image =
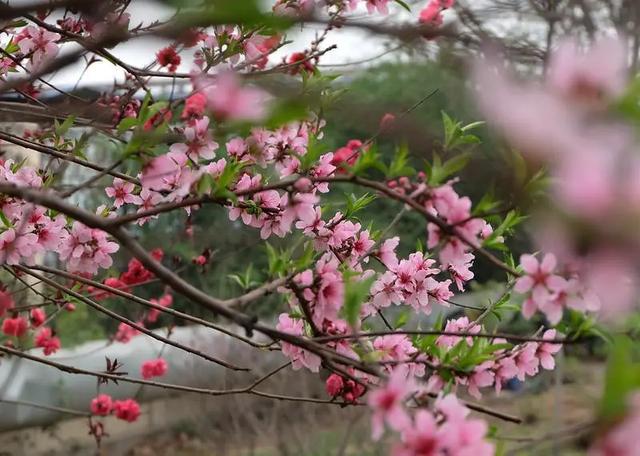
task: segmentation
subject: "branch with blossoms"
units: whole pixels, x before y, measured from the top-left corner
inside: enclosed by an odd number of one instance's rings
[[[125,78],[93,102],[105,113],[98,122],[71,115],[43,129],[19,135],[0,131],[0,140],[46,156],[50,161],[43,168],[9,158],[0,162],[0,260],[8,276],[0,291],[1,352],[73,374],[96,377],[99,385],[113,381],[208,395],[250,394],[274,399],[371,408],[372,439],[381,439],[386,429],[397,436],[392,455],[491,455],[497,451],[487,423],[469,411],[520,424],[520,418],[462,399],[500,393],[513,378],[523,382],[556,365],[555,356],[565,347],[617,332],[617,317],[635,309],[637,239],[628,222],[638,216],[637,164],[627,123],[637,115],[637,90],[626,93],[625,54],[617,40],[604,41],[583,55],[569,42],[551,60],[544,86],[516,82],[489,53],[471,72],[478,103],[488,122],[528,159],[545,162],[553,179],[547,190],[551,196],[533,216],[543,221],[535,236],[541,251],[512,259],[511,236],[525,219],[520,208],[487,197],[475,202],[460,193],[461,173],[479,139],[480,122],[466,124],[443,114],[443,140],[432,147],[422,170],[406,148],[399,147],[390,159],[376,152],[376,139],[432,97],[434,90],[402,113],[384,115],[379,131],[364,141],[355,139],[332,151],[322,142],[325,106],[339,95],[331,76],[323,75],[318,65],[336,45],[326,46],[325,38],[340,28],[355,27],[412,42],[459,37],[444,25],[454,1],[428,0],[409,28],[352,19],[358,6],[375,16],[407,5],[389,0],[278,0],[268,13],[251,1],[240,12],[233,2],[212,2],[215,7],[188,7],[164,23],[135,24],[126,9],[132,2],[95,2],[97,15],[73,2],[52,2],[35,16],[30,7],[1,7],[0,16],[25,19],[5,24],[0,91],[17,93],[27,104],[40,104],[38,81],[48,86],[47,75],[86,56],[85,69],[100,58]],[[208,204],[218,205],[232,226],[254,232],[265,244],[268,265],[260,281],[235,276],[243,290],[236,297],[218,297],[177,271],[156,236],[151,251],[136,240],[142,226],[153,232],[173,213],[188,215],[187,235],[193,232],[192,219]],[[47,358],[61,348],[57,322],[77,304],[119,322],[111,340],[126,344],[136,337],[149,337],[246,377],[248,386],[220,391],[149,380],[167,374],[168,364],[161,355],[138,366],[141,378],[131,376],[118,361],[108,360],[105,372],[82,369]],[[260,351],[279,351],[287,363],[256,380],[254,372],[176,341],[153,330],[164,320],[203,326]],[[594,442],[595,454],[613,446],[625,449],[637,417],[635,399],[638,377],[632,374],[622,392],[607,388],[599,416],[602,431]],[[293,397],[254,389],[287,367],[323,375],[327,398]],[[505,277],[498,298],[484,306],[465,306],[466,315],[450,314],[456,295],[472,294],[479,258]],[[134,422],[142,412],[135,398],[115,399],[101,392],[87,405],[90,431],[99,443],[106,433],[101,417],[111,415]],[[110,49],[115,45],[151,35],[171,39],[146,65],[122,60]],[[290,27],[312,23],[325,27],[304,50],[294,49],[276,65],[272,54],[291,50]],[[505,334],[487,318],[518,315],[543,322],[529,334]],[[404,213],[417,213],[423,225],[418,248],[409,236],[389,236]],[[178,258],[205,283],[214,278],[207,268],[216,256],[207,248],[192,258]],[[187,84],[186,97],[162,100],[150,90],[159,77]],[[76,126],[111,144],[114,157],[89,158],[89,139],[73,137]],[[265,75],[286,77],[294,96],[280,97],[256,83]],[[272,294],[278,298],[275,323],[258,315],[255,306]],[[376,203],[401,205],[386,228],[377,226]],[[65,188],[63,173],[68,164],[94,174]],[[115,297],[137,304],[134,317],[111,308]],[[618,350],[611,369],[635,363],[630,351]],[[173,308],[175,296],[199,309],[204,317]],[[337,211],[334,198],[344,186],[354,191]],[[164,288],[154,298],[143,298],[151,282]],[[127,267],[120,267],[115,255],[128,255]],[[266,241],[282,238],[277,248]],[[36,295],[43,305],[27,301]],[[97,197],[82,199],[80,191]]]

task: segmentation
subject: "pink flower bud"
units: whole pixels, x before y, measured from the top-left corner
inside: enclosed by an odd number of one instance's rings
[[[330,396],[334,397],[338,396],[341,392],[343,388],[344,384],[342,377],[334,373],[329,376],[326,381],[325,387],[327,392]]]

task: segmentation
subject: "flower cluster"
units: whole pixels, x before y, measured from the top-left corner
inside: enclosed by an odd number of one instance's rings
[[[474,367],[471,373],[455,372],[453,380],[453,384],[465,386],[470,394],[477,398],[481,397],[480,389],[493,386],[498,394],[507,382],[515,378],[521,381],[538,374],[540,367],[547,370],[552,370],[555,366],[555,361],[553,356],[561,350],[561,345],[550,342],[528,342],[512,346],[503,339],[496,338],[491,341],[491,347],[492,358],[481,363]],[[480,326],[469,321],[464,317],[448,323],[444,332],[465,333],[471,335],[480,331]],[[450,350],[460,343],[466,344],[471,348],[474,344],[471,337],[440,336],[436,343],[446,351]],[[440,375],[434,374],[429,379],[428,386],[431,391],[440,391],[446,383]],[[556,338],[556,330],[551,329],[544,332],[541,338],[552,341]],[[433,359],[432,362],[435,366],[439,363],[438,359]],[[482,346],[482,342],[474,343]],[[498,348],[503,346],[509,348]]]
[[[141,366],[141,376],[145,379],[149,379],[155,377],[160,377],[166,374],[168,369],[168,365],[166,361],[162,358],[156,358],[158,359],[149,360],[145,361]]]
[[[426,24],[434,26],[438,26],[442,25],[443,21],[443,11],[450,8],[454,6],[454,0],[430,0],[428,4],[420,11],[419,18],[419,22],[422,24]]]
[[[327,393],[333,398],[340,396],[345,403],[356,404],[359,397],[363,396],[366,390],[363,384],[351,378],[346,378],[333,372],[326,380],[325,385]]]
[[[398,238],[393,238],[383,243],[378,253],[381,260],[389,269],[374,282],[371,291],[372,298],[369,305],[364,305],[365,316],[392,304],[398,305],[403,304],[411,305],[415,310],[427,314],[431,313],[431,302],[435,301],[443,305],[448,306],[447,300],[454,295],[450,290],[451,280],[438,281],[436,277],[441,271],[436,265],[436,261],[428,258],[421,252],[416,252],[410,255],[408,259],[397,260],[394,249],[398,242]]]
[[[484,248],[500,247],[506,228],[493,228],[455,188],[458,181],[434,163],[427,173],[379,160],[371,140],[352,139],[332,152],[319,151],[324,121],[311,109],[295,121],[278,122],[281,105],[249,76],[279,71],[301,79],[304,90],[314,87],[326,33],[318,35],[307,50],[285,54],[280,64],[271,68],[269,58],[289,41],[280,31],[244,24],[191,28],[176,35],[173,42],[156,53],[152,65],[131,71],[115,91],[99,98],[114,123],[109,133],[128,146],[121,159],[131,159],[132,175],[104,170],[115,177],[104,190],[109,202],[94,213],[113,222],[147,224],[165,210],[181,207],[188,213],[187,234],[193,236],[191,216],[205,203],[223,205],[231,221],[258,230],[261,239],[300,235],[305,254],[281,267],[278,291],[289,307],[279,315],[274,339],[295,370],[331,371],[325,382],[326,393],[344,406],[366,401],[372,412],[372,436],[377,441],[388,427],[401,436],[393,455],[483,456],[495,453],[484,422],[475,419],[450,391],[464,390],[479,399],[482,389],[492,387],[499,393],[507,381],[530,377],[555,367],[554,355],[560,351],[555,329],[547,330],[538,338],[515,345],[487,332],[481,321],[487,316],[450,318],[431,331],[412,330],[405,311],[392,325],[383,312],[402,306],[416,314],[431,314],[435,304],[450,307],[455,292],[464,292],[474,278],[475,255],[482,254],[517,278],[512,289],[525,297],[522,313],[529,319],[539,310],[553,326],[559,323],[565,309],[595,313],[603,299],[591,290],[607,290],[617,302],[630,301],[637,284],[630,279],[638,262],[632,256],[638,245],[637,234],[623,222],[640,215],[640,162],[633,152],[633,135],[615,119],[605,120],[608,107],[627,85],[625,51],[617,40],[604,40],[586,55],[568,41],[551,57],[544,86],[523,85],[483,64],[475,71],[480,107],[505,136],[528,157],[548,163],[554,179],[550,187],[569,223],[546,224],[549,236],[540,236],[546,256],[523,255],[520,260],[522,275]],[[73,220],[74,211],[53,211],[25,199],[1,196],[0,261],[12,273],[11,265],[31,265],[53,251],[67,271],[92,277],[111,266],[119,245],[89,217]],[[69,11],[55,26],[9,26],[7,52],[16,59],[0,58],[0,76],[25,70],[31,77],[46,66],[67,41],[99,47],[100,40],[136,34],[145,27],[129,30],[130,18],[118,1],[89,18]],[[386,196],[425,217],[426,246],[399,258],[400,237],[390,237],[354,216],[368,201],[349,198],[346,209],[330,211],[322,199],[336,183],[364,185],[375,197]],[[60,348],[60,342],[44,309],[28,305],[29,312],[16,308],[10,288],[0,287],[1,328],[6,346],[37,347],[48,357]],[[276,0],[274,13],[315,18],[315,7],[330,15],[328,31],[342,24],[343,15],[357,8],[387,15],[392,0]],[[189,48],[195,57],[187,81],[189,96],[170,102],[135,99],[145,72],[152,78],[177,72]],[[0,182],[59,196],[51,172],[8,160],[0,162]],[[122,319],[113,339],[125,344],[138,335],[140,327],[156,324],[163,309],[174,305],[167,280],[166,287],[134,320]],[[81,156],[83,144],[60,133],[67,125],[23,135],[25,139],[69,157]],[[125,270],[100,279],[104,285],[128,293],[157,277],[134,257]],[[92,414],[136,422],[141,409],[134,399],[117,400],[100,393],[90,404]],[[595,451],[621,453],[630,449],[630,426],[638,426],[635,404],[626,423],[602,438]],[[425,30],[441,26],[455,0],[429,0],[417,19]],[[138,368],[143,379],[165,376],[168,362],[161,358],[144,361]],[[599,235],[582,243],[568,241],[575,222],[588,225]],[[100,301],[114,293],[72,282],[72,288]],[[200,247],[192,262],[205,273],[211,250]],[[399,118],[387,113],[381,121],[379,133],[396,125]],[[68,307],[61,291],[55,299],[61,310]],[[33,84],[22,92],[28,97],[38,95]],[[165,254],[159,249],[150,253],[159,263]],[[383,171],[388,182],[368,179]],[[104,429],[90,424],[96,438]],[[595,222],[614,220],[606,229]],[[248,295],[263,293],[260,288],[248,291]],[[492,223],[502,215],[486,216]],[[374,332],[384,324],[388,331]]]
[[[502,64],[495,56],[476,65],[475,80],[479,105],[489,121],[530,160],[545,162],[552,178],[551,193],[555,208],[565,214],[564,219],[544,211],[549,216],[541,219],[535,236],[543,252],[553,252],[562,264],[571,265],[572,273],[562,290],[545,287],[552,293],[542,296],[543,286],[536,286],[527,313],[540,308],[551,320],[557,320],[562,308],[575,306],[572,296],[591,290],[597,297],[590,297],[589,311],[595,308],[597,300],[608,303],[601,311],[610,317],[629,311],[639,286],[635,278],[638,263],[629,252],[637,249],[639,238],[628,222],[636,218],[640,212],[638,186],[640,171],[636,146],[630,126],[625,124],[614,110],[609,109],[623,93],[627,82],[627,46],[621,39],[611,37],[602,39],[586,52],[582,52],[575,41],[566,38],[551,55],[544,84],[526,84],[515,80],[502,70]],[[559,297],[559,302],[551,302],[550,295]],[[571,281],[573,276],[580,277],[580,284]]]
[[[484,421],[468,418],[469,412],[453,394],[438,398],[432,411],[419,409],[412,418],[406,405],[409,396],[416,394],[418,390],[411,377],[407,377],[406,369],[399,367],[393,370],[389,379],[384,385],[370,393],[368,403],[372,410],[372,436],[377,440],[383,435],[385,422],[391,430],[401,433],[401,442],[393,450],[394,456],[442,455],[459,455],[472,454],[481,456],[494,454],[494,446],[485,440],[488,428]]]
[[[134,422],[140,417],[140,405],[133,399],[117,400],[113,400],[112,397],[106,394],[99,394],[98,396],[91,400],[90,407],[92,415],[103,416],[107,416],[111,414],[115,415],[118,419],[129,422]]]
[[[308,351],[290,343],[282,342],[282,353],[292,361],[292,368],[297,371],[303,366],[313,372],[318,372],[320,367],[321,361],[320,357]],[[304,320],[293,318],[286,314],[280,314],[276,328],[280,331],[295,336],[300,336],[304,334]]]
[[[600,310],[600,301],[597,295],[584,288],[577,275],[567,279],[555,273],[556,267],[556,257],[548,252],[540,263],[533,255],[522,255],[520,263],[525,274],[516,281],[514,288],[517,293],[528,294],[522,308],[522,313],[528,319],[538,310],[545,314],[550,323],[554,325],[558,323],[562,317],[564,308],[569,308],[583,312],[589,311],[594,312]]]

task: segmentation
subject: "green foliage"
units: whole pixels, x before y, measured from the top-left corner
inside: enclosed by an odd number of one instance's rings
[[[304,119],[308,114],[308,105],[307,100],[300,98],[281,98],[270,105],[270,111],[264,124],[264,127],[270,129],[275,129],[290,122]]]
[[[69,347],[85,341],[94,340],[98,340],[106,338],[106,333],[104,323],[97,313],[89,309],[87,305],[74,299],[70,299],[71,302],[75,301],[76,309],[72,312],[63,311],[62,315],[55,319],[55,327],[60,338],[63,347]]]
[[[376,169],[382,172],[385,172],[385,167],[382,161],[376,145],[372,144],[365,150],[361,150],[357,160],[353,166],[348,169],[355,175],[363,175],[368,170]]]
[[[69,130],[73,125],[75,121],[75,116],[70,115],[60,124],[56,119],[54,122],[54,131],[57,136],[62,137],[66,135]]]
[[[344,214],[344,218],[351,218],[357,213],[363,210],[369,206],[377,197],[372,194],[366,193],[359,197],[353,194],[346,194],[346,208]]]
[[[345,298],[344,300],[343,311],[345,319],[351,326],[355,325],[359,319],[360,311],[362,305],[368,298],[371,287],[375,278],[371,277],[363,280],[353,280],[353,277],[346,271],[343,276],[345,284]]]
[[[189,27],[201,25],[219,25],[234,24],[246,26],[256,26],[284,30],[293,23],[290,19],[267,12],[262,11],[258,0],[207,0],[202,3],[198,3],[197,7],[193,7],[194,3],[186,0],[173,0],[172,2],[176,7],[180,7],[183,11],[177,16],[176,23],[182,27]]]
[[[510,250],[505,245],[502,238],[513,233],[515,228],[528,217],[519,215],[517,211],[513,210],[508,212],[504,219],[484,241],[483,243],[483,247],[506,251]]]
[[[11,222],[6,216],[3,211],[0,210],[0,221],[2,221],[2,223],[7,229],[12,228],[13,228],[13,224]]]
[[[400,146],[398,146],[391,162],[387,168],[385,173],[386,179],[391,179],[404,176],[411,176],[415,174],[415,169],[409,165],[409,149],[407,144],[403,142]]]
[[[625,119],[633,123],[636,127],[640,126],[640,76],[636,76],[628,86],[624,94],[617,101],[614,107]]]
[[[241,290],[246,291],[259,285],[260,285],[260,281],[256,280],[253,269],[253,265],[250,263],[242,275],[238,274],[229,274],[228,277],[234,282],[240,286]]]
[[[612,420],[623,414],[627,408],[627,402],[629,394],[634,390],[640,388],[640,365],[634,355],[634,348],[629,338],[624,336],[620,336],[615,338],[614,342],[611,348],[605,379],[605,387],[604,392],[599,409],[601,417],[606,420]]]
[[[445,150],[451,150],[466,145],[478,144],[481,142],[480,138],[475,135],[468,133],[470,131],[484,125],[484,122],[480,121],[463,126],[462,122],[456,121],[454,120],[443,111],[442,114],[444,129],[444,142],[443,146]]]
[[[445,182],[446,179],[462,170],[468,163],[471,157],[471,154],[467,152],[459,154],[446,161],[443,164],[439,155],[434,152],[433,157],[433,163],[427,163],[426,168],[429,184],[433,186],[439,185]]]
[[[411,12],[411,8],[407,3],[402,0],[393,0],[404,9],[409,12]]]

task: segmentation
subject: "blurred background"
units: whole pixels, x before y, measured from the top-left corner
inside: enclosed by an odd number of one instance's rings
[[[319,68],[325,76],[338,76],[332,83],[336,99],[323,110],[326,123],[321,149],[332,152],[354,138],[363,141],[377,134],[382,117],[390,112],[403,120],[376,139],[375,146],[388,163],[401,147],[408,150],[412,166],[423,171],[435,152],[443,152],[443,112],[466,125],[478,120],[466,75],[470,54],[487,41],[499,46],[524,76],[542,74],[549,52],[562,37],[570,35],[586,42],[615,30],[627,34],[632,51],[632,69],[636,71],[640,31],[640,1],[561,0],[459,1],[445,16],[445,24],[456,38],[405,42],[364,30],[347,28],[334,31],[325,44],[338,47],[321,58]],[[387,455],[385,444],[370,442],[366,413],[359,407],[341,408],[333,405],[291,403],[247,396],[209,398],[193,395],[173,397],[148,393],[141,422],[123,425],[107,418],[110,437],[103,442],[102,454],[157,455]],[[558,358],[559,369],[551,374],[544,372],[524,386],[515,382],[499,397],[489,397],[486,404],[525,418],[525,425],[501,425],[499,431],[505,455],[584,454],[586,441],[582,427],[558,436],[556,432],[586,420],[600,391],[603,369],[600,346],[596,343],[578,347],[568,346]],[[163,248],[166,259],[185,279],[212,295],[224,298],[240,295],[269,276],[269,255],[256,230],[229,221],[225,209],[209,204],[191,216],[182,211],[173,212],[134,232],[146,249]],[[527,209],[532,202],[523,189],[539,171],[482,128],[475,131],[482,141],[470,148],[470,161],[456,189],[478,203],[488,193],[505,208]],[[5,403],[1,413],[27,416],[21,423],[6,423],[0,437],[0,454],[91,454],[96,451],[91,437],[86,435],[86,419],[59,414],[37,415],[28,406]],[[137,351],[162,352],[162,346],[124,348],[111,340],[118,323],[79,304],[74,311],[63,314],[55,322],[68,356],[88,357],[103,350],[120,350],[124,359],[134,359]],[[83,67],[82,62],[50,76],[50,81],[85,97],[97,97],[122,79],[124,74],[105,62]],[[265,383],[266,390],[326,399],[321,378],[285,371]],[[49,127],[51,122],[28,110],[15,114],[17,99],[0,100],[0,119],[4,128],[17,132]],[[498,293],[496,270],[478,258],[474,271],[473,293],[465,297],[465,303],[481,306]],[[398,252],[403,257],[425,242],[426,230],[423,218],[407,213],[387,235],[402,234],[404,241]],[[169,360],[174,370],[185,373],[179,380],[210,387],[235,383],[227,374],[192,364],[175,365]],[[112,52],[127,62],[151,62],[166,43],[153,39],[118,46]],[[132,23],[166,19],[174,8],[165,2],[131,1]],[[370,19],[364,10],[353,13],[359,21],[401,26],[415,18],[425,2],[408,1],[412,14],[394,3],[387,19]],[[517,311],[505,318],[488,322],[488,326],[510,333],[531,333],[543,324],[543,320],[524,321]],[[397,205],[379,199],[369,209],[373,229],[383,229],[397,214]],[[317,30],[292,31],[293,43],[270,58],[276,64],[289,53],[306,48]],[[188,80],[165,79],[151,82],[152,91],[167,100],[184,90]],[[256,350],[247,349],[236,355],[266,371],[285,360],[278,354],[256,357]],[[252,311],[264,318],[273,318],[284,306],[274,294],[253,305]],[[530,248],[526,222],[511,233],[508,243],[516,255]],[[142,310],[113,297],[105,302],[110,308],[136,321]],[[260,82],[270,89],[286,91],[300,82],[291,76],[274,76]],[[76,203],[95,208],[104,199],[104,184],[79,196]],[[345,209],[350,189],[342,187],[330,195],[330,210]],[[166,291],[153,282],[136,290],[142,298],[157,298]],[[54,106],[64,107],[64,97],[43,87],[41,98]],[[173,308],[199,316],[200,310],[175,295]],[[110,163],[108,143],[95,143],[89,152]],[[64,176],[69,185],[88,177],[71,165]],[[197,338],[193,341],[220,354],[222,341]],[[6,393],[22,367],[15,365],[0,387]],[[203,269],[189,261],[206,251],[211,259]],[[439,313],[476,315],[474,311],[449,308],[434,313],[433,320]],[[125,270],[129,258],[121,251],[113,270]],[[155,326],[161,331],[177,322],[161,315]],[[39,386],[27,383],[21,394],[28,399]],[[18,156],[27,152],[3,145],[4,152]],[[273,249],[286,249],[288,244],[270,239]],[[60,392],[60,407],[72,400]],[[187,62],[178,71],[190,71]]]

